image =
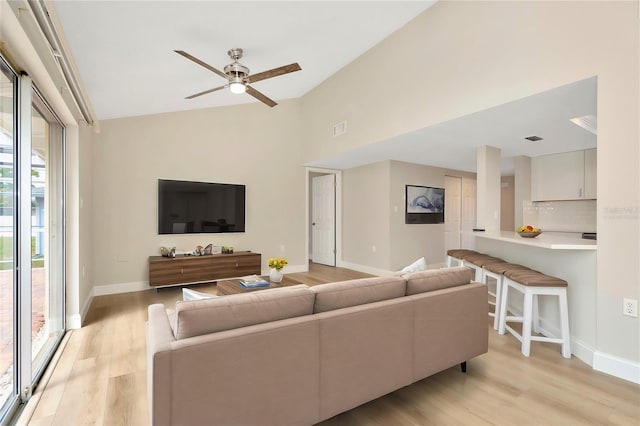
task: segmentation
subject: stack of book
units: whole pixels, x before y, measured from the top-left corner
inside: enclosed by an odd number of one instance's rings
[[[247,276],[240,278],[240,285],[246,288],[265,287],[269,286],[269,282],[262,278],[256,275],[250,275],[252,276]]]

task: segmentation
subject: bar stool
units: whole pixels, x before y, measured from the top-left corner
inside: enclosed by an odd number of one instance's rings
[[[479,253],[480,254],[466,254],[462,255],[462,266],[473,268],[475,271],[475,281],[482,283],[484,282],[484,265],[504,263],[506,262],[502,259],[498,258],[488,255]]]
[[[504,262],[502,263],[489,263],[483,266],[484,271],[483,274],[483,283],[488,286],[488,278],[490,277],[496,279],[496,289],[495,294],[488,289],[488,293],[495,298],[494,302],[489,301],[489,304],[494,305],[494,312],[489,312],[489,316],[494,317],[493,329],[497,331],[500,319],[500,304],[503,285],[504,273],[510,270],[531,270],[527,267],[522,265]]]
[[[539,272],[530,270],[513,270],[504,272],[504,283],[501,297],[499,333],[504,334],[507,330],[522,343],[521,349],[522,355],[529,356],[531,341],[540,341],[560,344],[562,348],[562,357],[571,358],[569,325],[567,295],[566,290],[568,285],[566,281],[555,277],[545,275]],[[559,296],[560,327],[561,337],[531,336],[532,324],[537,331],[539,326],[537,295]],[[523,316],[507,316],[507,301],[510,288],[521,292],[524,296]],[[518,333],[506,323],[510,321],[522,323],[522,334]]]
[[[452,249],[447,251],[447,267],[452,267],[454,262],[456,262],[456,266],[462,266],[462,256],[466,254],[480,254],[474,250],[462,249]]]

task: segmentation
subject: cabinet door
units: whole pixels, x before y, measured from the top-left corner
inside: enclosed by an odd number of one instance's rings
[[[531,163],[532,201],[559,200],[572,200],[584,198],[584,151],[573,152],[533,157]]]
[[[597,199],[597,149],[590,149],[585,151],[585,175],[584,198],[587,199]]]

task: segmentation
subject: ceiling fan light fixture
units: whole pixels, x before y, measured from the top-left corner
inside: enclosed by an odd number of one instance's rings
[[[229,87],[230,91],[235,94],[241,94],[246,92],[246,88],[245,84],[241,81],[234,80],[236,81],[230,81]]]

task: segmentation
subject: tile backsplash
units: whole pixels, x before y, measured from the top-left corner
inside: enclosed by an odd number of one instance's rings
[[[597,200],[578,200],[576,201],[555,201],[535,202],[525,201],[523,204],[523,212],[524,224],[531,224],[545,231],[574,232],[596,232],[597,214]]]

